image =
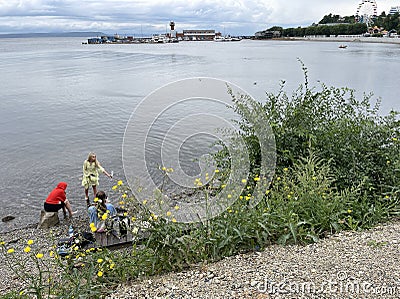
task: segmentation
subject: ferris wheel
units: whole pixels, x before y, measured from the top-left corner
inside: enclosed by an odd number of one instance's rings
[[[356,22],[364,23],[368,26],[369,26],[373,23],[374,19],[377,15],[377,5],[375,0],[362,0],[359,4],[357,9],[356,16],[355,15]]]

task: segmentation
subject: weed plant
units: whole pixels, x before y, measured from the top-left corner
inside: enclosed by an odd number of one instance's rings
[[[328,235],[345,229],[356,230],[368,228],[399,214],[400,145],[399,138],[400,125],[397,112],[392,111],[386,116],[379,115],[379,101],[371,105],[372,95],[365,95],[362,101],[356,100],[354,91],[346,88],[328,87],[321,83],[320,89],[308,88],[307,69],[303,66],[306,81],[289,97],[284,90],[284,82],[277,94],[267,94],[266,102],[258,102],[243,96],[233,96],[236,111],[243,117],[240,122],[241,132],[250,153],[250,176],[242,179],[246,186],[235,191],[241,196],[221,214],[213,219],[193,224],[177,223],[174,217],[174,210],[179,210],[179,205],[164,215],[156,215],[147,208],[144,201],[140,207],[129,189],[121,182],[112,188],[120,197],[120,206],[126,210],[133,223],[133,233],[139,232],[130,249],[116,251],[74,248],[69,257],[63,258],[52,252],[41,252],[27,244],[28,248],[13,249],[12,244],[0,243],[0,253],[6,261],[12,261],[8,265],[22,281],[21,289],[2,295],[1,298],[103,298],[120,284],[135,279],[164,272],[181,270],[194,265],[203,265],[239,253],[263,249],[271,244],[305,244],[315,242]],[[270,178],[260,177],[261,157],[260,148],[254,125],[246,117],[249,112],[266,116],[275,135],[277,155],[277,165],[275,175]],[[229,172],[229,153],[223,150],[216,155],[218,168],[211,181],[205,184],[199,179],[195,182],[207,198],[222,190]],[[272,184],[263,194],[254,192],[254,185],[261,180]],[[249,203],[255,199],[259,202],[255,207]],[[172,169],[162,167],[165,174]],[[19,256],[13,257],[17,250],[21,251]]]

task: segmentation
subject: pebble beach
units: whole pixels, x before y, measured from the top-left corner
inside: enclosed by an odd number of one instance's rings
[[[168,274],[134,282],[129,285],[121,285],[118,292],[108,297],[109,299],[126,298],[250,298],[400,298],[400,220],[384,224],[367,231],[359,232],[346,231],[329,237],[316,243],[305,246],[296,245],[283,247],[276,245],[268,247],[263,251],[248,253],[227,258],[213,264],[205,265],[185,272]]]
[[[139,279],[127,284],[121,284],[114,293],[107,296],[108,299],[127,298],[267,298],[400,298],[400,220],[394,220],[369,230],[359,232],[345,231],[328,237],[316,243],[305,246],[298,245],[282,246],[276,245],[270,246],[262,251],[246,253],[226,258],[215,263],[195,266],[186,271]],[[70,220],[62,220],[60,225],[50,229],[37,229],[33,226],[0,234],[0,239],[8,246],[12,245],[17,251],[24,247],[29,239],[34,240],[36,245],[46,250],[54,245],[54,239],[65,237],[70,223],[83,230],[88,221],[81,215]],[[3,260],[2,265],[2,279],[0,283],[0,294],[19,289],[20,281]]]

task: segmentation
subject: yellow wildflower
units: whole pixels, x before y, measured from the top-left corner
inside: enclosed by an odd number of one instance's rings
[[[230,194],[229,193],[227,197],[229,198],[232,198],[232,195]]]
[[[103,272],[102,271],[98,271],[97,275],[98,277],[102,277],[103,276]]]
[[[128,216],[128,214],[129,213],[125,212],[123,214],[124,217]]]
[[[169,218],[172,214],[170,211],[167,211],[166,214]]]
[[[172,222],[175,223],[178,221],[174,218],[172,218]]]
[[[100,257],[97,261],[98,263],[102,263],[103,261],[102,257],[101,259]]]
[[[162,167],[162,171],[166,171],[168,169],[165,167],[166,166]]]
[[[112,190],[116,190],[118,187],[119,186],[115,185],[112,187]]]
[[[175,210],[179,210],[179,206],[177,204],[174,208]]]
[[[167,172],[171,172],[171,173],[175,170],[173,168],[169,168],[168,167]]]
[[[31,250],[32,249],[28,246],[27,245],[24,249],[24,252],[29,253]]]
[[[143,200],[142,204],[143,202],[143,205],[145,205],[147,204],[147,200]]]
[[[219,169],[215,169],[215,173],[219,173],[221,171]]]
[[[242,179],[241,181],[242,183],[246,183],[248,181],[246,179]]]
[[[222,187],[220,188],[225,188],[227,186],[224,184],[220,186]]]
[[[101,218],[102,220],[106,220],[108,217],[108,213],[104,213]]]
[[[36,258],[40,259],[43,258],[43,253],[37,253],[36,256]]]
[[[111,263],[109,266],[109,267],[111,270],[115,267],[115,263]]]
[[[132,216],[131,220],[134,221],[136,221],[136,217]]]
[[[95,203],[99,201],[98,197],[95,197],[94,200]]]
[[[255,181],[259,181],[261,179],[259,177],[255,177],[254,180]]]
[[[283,171],[287,172],[288,170],[288,168],[284,168]]]
[[[127,194],[125,192],[122,196],[123,199],[124,197],[124,200],[127,196]]]
[[[353,210],[349,209],[348,208],[347,213],[352,213],[352,211]]]
[[[14,253],[15,250],[12,248],[11,248],[7,250],[8,255],[9,254]]]
[[[54,255],[54,251],[50,251],[49,254],[50,257],[53,257]]]
[[[398,139],[395,137],[392,138],[393,141],[397,141]]]
[[[31,245],[35,242],[34,241],[30,239],[30,240],[27,241],[28,246],[29,245]]]
[[[96,232],[97,230],[98,229],[94,226],[90,226],[90,228],[92,232]]]
[[[123,181],[121,180],[120,179],[117,183],[118,187],[119,186],[123,185]]]

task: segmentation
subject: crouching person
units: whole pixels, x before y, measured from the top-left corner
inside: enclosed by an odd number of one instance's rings
[[[92,231],[103,232],[106,230],[106,221],[117,214],[115,207],[107,201],[107,194],[103,191],[98,191],[96,194],[95,205],[88,208],[89,220]]]
[[[71,217],[77,212],[73,212],[72,209],[71,205],[66,196],[66,193],[67,183],[63,182],[60,182],[55,189],[52,190],[46,199],[44,203],[44,210],[47,212],[57,212],[61,209],[63,209],[63,212],[65,219],[67,215],[66,212],[67,210],[69,214],[69,217]]]

